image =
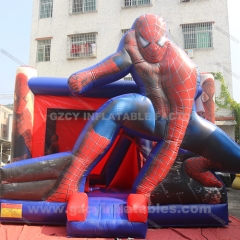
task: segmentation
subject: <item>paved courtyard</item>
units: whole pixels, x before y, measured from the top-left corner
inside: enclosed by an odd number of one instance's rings
[[[240,190],[237,190],[230,187],[228,187],[227,190],[228,199],[228,203],[229,215],[235,216],[236,217],[240,219]]]

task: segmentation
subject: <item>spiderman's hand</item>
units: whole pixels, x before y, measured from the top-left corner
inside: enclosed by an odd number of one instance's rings
[[[81,72],[79,73],[75,73],[70,76],[68,80],[68,84],[71,91],[78,93],[81,92],[84,87],[88,85],[91,81],[90,74],[87,72]]]

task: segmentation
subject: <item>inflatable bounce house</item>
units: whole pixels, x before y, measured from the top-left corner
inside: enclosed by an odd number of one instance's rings
[[[0,222],[6,222],[66,225],[68,237],[126,237],[145,238],[148,228],[173,227],[228,226],[228,214],[227,195],[224,185],[214,172],[240,172],[240,147],[214,124],[214,80],[212,75],[207,73],[199,73],[195,65],[182,50],[169,40],[165,22],[161,17],[149,14],[138,17],[132,27],[123,37],[116,52],[95,65],[72,74],[69,78],[37,77],[36,70],[30,67],[21,67],[17,70],[15,92],[12,157],[11,163],[0,169],[0,195],[1,211]],[[135,81],[118,80],[130,73]]]

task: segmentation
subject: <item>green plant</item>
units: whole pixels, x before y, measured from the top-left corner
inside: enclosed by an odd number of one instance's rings
[[[231,96],[228,90],[228,87],[225,82],[222,74],[218,72],[219,73],[212,73],[215,79],[216,80],[220,81],[221,85],[220,87],[221,91],[219,97],[216,97],[215,101],[218,108],[227,108],[232,110],[236,120],[237,124],[235,128],[235,141],[238,143],[240,143],[239,129],[240,123],[240,103],[237,103]]]

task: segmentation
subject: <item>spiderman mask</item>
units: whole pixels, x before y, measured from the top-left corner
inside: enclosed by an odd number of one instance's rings
[[[166,53],[167,49],[167,44],[168,40],[166,32],[166,26],[165,22],[161,17],[154,15],[143,15],[136,20],[135,25],[135,32],[138,46],[139,50],[142,55],[144,59],[150,63],[157,63],[162,61]]]

